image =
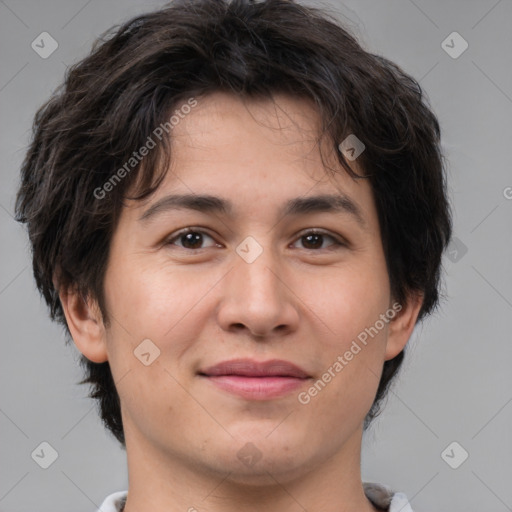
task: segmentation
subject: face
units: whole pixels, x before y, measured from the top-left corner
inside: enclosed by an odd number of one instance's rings
[[[127,203],[114,234],[105,280],[106,303],[110,324],[101,334],[101,350],[94,353],[97,360],[109,360],[120,397],[127,447],[138,445],[162,458],[216,473],[236,472],[236,478],[254,481],[270,472],[282,481],[310,470],[360,442],[361,425],[375,397],[383,363],[401,350],[410,332],[394,331],[395,320],[389,312],[393,304],[375,205],[369,182],[348,177],[326,145],[324,158],[337,172],[335,176],[326,174],[316,140],[319,120],[311,103],[278,95],[273,101],[246,101],[219,93],[205,97],[172,129],[173,163],[160,187],[148,201]],[[211,196],[210,200],[180,201],[178,195]],[[92,360],[92,343],[79,346]],[[215,365],[237,359],[244,361],[211,370]],[[256,364],[281,359],[267,368]]]

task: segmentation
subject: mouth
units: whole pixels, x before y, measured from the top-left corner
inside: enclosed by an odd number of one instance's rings
[[[290,362],[282,360],[273,360],[261,362],[249,359],[235,359],[212,366],[198,372],[199,376],[207,380],[218,388],[222,390],[249,400],[265,400],[282,397],[303,386],[312,378],[306,371]]]

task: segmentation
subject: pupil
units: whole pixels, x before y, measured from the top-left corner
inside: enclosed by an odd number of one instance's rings
[[[306,235],[305,237],[308,241],[307,243],[309,244],[309,240],[310,240],[313,238],[315,238],[317,242],[320,241],[319,245],[318,243],[315,243],[309,245],[313,245],[315,247],[321,246],[322,245],[321,240],[322,235],[320,234],[309,234],[311,235]]]
[[[202,235],[198,233],[187,233],[182,236],[185,237],[185,242],[183,245],[187,246],[188,243],[189,247],[191,245],[194,247],[191,248],[198,248],[194,246],[199,242],[199,247],[201,244],[201,239]],[[194,238],[196,239],[195,241],[196,243],[194,243]]]

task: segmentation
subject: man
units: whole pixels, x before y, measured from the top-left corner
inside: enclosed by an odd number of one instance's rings
[[[323,13],[288,0],[248,1],[197,0],[171,3],[167,8],[136,18],[116,30],[70,71],[63,88],[37,113],[32,142],[23,165],[17,208],[18,220],[27,223],[33,249],[34,275],[54,318],[64,323],[81,354],[92,396],[99,400],[104,424],[127,450],[129,490],[109,495],[100,508],[104,511],[160,511],[303,510],[329,512],[411,510],[406,497],[385,487],[360,481],[361,439],[400,364],[414,325],[437,306],[441,256],[451,236],[451,218],[446,193],[437,119],[427,105],[418,84],[388,60],[365,52],[350,34]]]

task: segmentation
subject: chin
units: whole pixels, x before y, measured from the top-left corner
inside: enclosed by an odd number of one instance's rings
[[[231,473],[228,479],[239,484],[244,484],[250,486],[276,485],[274,478],[281,482],[292,480],[311,471],[312,462],[304,452],[304,439],[297,444],[291,443],[289,437],[277,436],[273,439],[274,433],[265,438],[269,431],[265,428],[265,435],[261,436],[245,437],[243,441],[238,440],[234,441],[228,446],[217,446],[215,450],[210,453],[210,463],[223,473]]]
[[[284,484],[307,474],[310,470],[310,465],[306,461],[290,460],[290,458],[285,456],[281,457],[275,456],[270,459],[264,456],[258,462],[251,466],[245,464],[233,463],[222,468],[225,473],[227,469],[230,473],[227,480],[240,485],[244,485],[248,487],[257,487],[261,493],[261,488],[267,487],[274,487],[277,482]]]

